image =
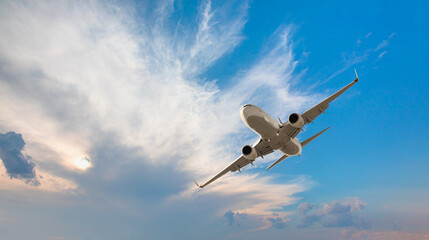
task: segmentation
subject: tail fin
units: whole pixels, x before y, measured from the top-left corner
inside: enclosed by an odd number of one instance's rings
[[[301,146],[303,147],[319,136],[323,133],[331,127],[329,127],[327,128],[313,136],[309,138],[302,142],[301,141]]]

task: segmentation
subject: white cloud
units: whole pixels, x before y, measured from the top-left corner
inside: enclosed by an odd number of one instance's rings
[[[375,49],[375,51],[377,51],[381,49],[386,47],[387,45],[388,47],[388,41],[386,40],[384,40],[378,45],[377,46]]]
[[[383,52],[379,54],[377,60],[376,61],[380,60],[387,52],[388,51],[383,51]]]
[[[377,46],[374,51],[378,51],[388,46],[389,45],[389,41],[396,33],[394,32],[390,34],[388,38],[389,39],[384,40],[380,43]]]
[[[169,17],[174,9],[170,2],[163,2],[153,16],[139,17],[132,6],[109,5],[98,2],[10,2],[1,2],[0,13],[0,103],[0,132],[14,130],[20,132],[27,143],[26,152],[33,157],[39,172],[50,172],[52,183],[63,180],[73,189],[80,187],[73,181],[74,159],[89,156],[95,169],[98,164],[108,164],[101,159],[90,155],[105,137],[114,136],[117,144],[137,150],[144,163],[176,169],[184,174],[201,178],[209,177],[235,159],[246,137],[231,136],[245,129],[239,118],[239,107],[247,101],[261,103],[270,111],[283,114],[285,109],[300,110],[315,98],[308,94],[291,91],[291,82],[296,63],[292,50],[290,28],[280,28],[273,36],[274,45],[247,69],[242,69],[232,80],[232,88],[220,91],[215,82],[199,78],[198,74],[202,73],[227,53],[232,51],[243,39],[242,31],[247,19],[247,3],[241,4],[236,12],[213,9],[210,2],[203,3],[196,27],[179,25],[171,33]],[[312,183],[304,177],[286,184],[275,183],[274,178],[254,174],[244,173],[240,174],[230,174],[206,190],[197,193],[236,197],[244,201],[219,210],[219,215],[230,209],[265,218],[266,223],[274,210],[296,202],[294,195],[307,189]],[[170,193],[175,197],[194,196],[195,187],[190,185],[183,193]],[[120,159],[117,164],[127,164],[128,159]]]

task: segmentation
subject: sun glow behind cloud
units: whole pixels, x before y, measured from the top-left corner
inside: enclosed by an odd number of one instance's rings
[[[84,157],[80,156],[76,158],[75,158],[73,162],[75,166],[79,169],[83,171],[86,170],[92,166],[92,165],[88,157]]]
[[[13,129],[21,133],[27,143],[26,152],[34,158],[37,171],[49,171],[51,164],[59,170],[51,175],[60,174],[63,170],[71,172],[77,169],[96,168],[103,160],[91,155],[105,138],[113,136],[117,144],[135,150],[145,163],[174,169],[190,177],[190,182],[180,183],[184,191],[171,193],[171,197],[187,198],[199,195],[213,195],[242,199],[241,204],[235,204],[219,209],[220,213],[230,209],[265,218],[272,215],[272,211],[298,201],[293,195],[309,188],[311,181],[304,177],[286,184],[276,184],[273,177],[264,177],[253,173],[231,174],[205,191],[197,190],[191,181],[192,177],[206,178],[219,171],[236,158],[240,148],[248,139],[231,137],[245,129],[240,120],[238,111],[241,105],[249,101],[257,104],[263,101],[268,111],[277,111],[275,104],[296,110],[315,100],[313,96],[290,91],[290,84],[296,63],[290,43],[290,28],[280,28],[273,35],[274,45],[248,68],[231,77],[232,87],[221,91],[214,80],[202,79],[198,76],[239,45],[244,38],[243,29],[247,19],[247,2],[240,2],[233,12],[228,5],[213,7],[210,1],[203,4],[195,21],[197,25],[185,26],[173,20],[174,6],[170,1],[162,1],[153,15],[138,17],[133,6],[105,5],[99,2],[77,3],[4,2],[1,12],[1,25],[0,53],[1,63],[0,100],[3,104],[0,110],[0,130],[5,131]],[[82,153],[88,153],[89,159],[98,159],[94,164],[86,159]],[[127,159],[120,159],[120,163],[127,163]],[[177,26],[171,31],[170,24]]]

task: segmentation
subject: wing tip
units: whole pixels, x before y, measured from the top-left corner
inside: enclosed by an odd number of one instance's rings
[[[356,69],[354,69],[356,77],[356,80],[355,78],[354,82],[358,82],[359,80],[359,79]]]
[[[193,179],[194,183],[198,186],[196,187],[203,188],[203,186],[199,185],[195,179]]]

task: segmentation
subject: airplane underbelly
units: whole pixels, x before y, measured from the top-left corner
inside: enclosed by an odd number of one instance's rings
[[[301,146],[300,142],[295,138],[290,140],[285,146],[280,149],[279,150],[284,154],[290,156],[298,155],[301,154],[302,147]]]
[[[264,117],[258,116],[250,116],[246,119],[249,127],[257,133],[263,138],[266,139],[270,139],[277,134],[278,128],[277,128],[268,122]]]
[[[264,139],[268,139],[269,140],[276,137],[279,129],[279,124],[271,117],[265,112],[261,109],[255,105],[247,104],[242,107],[240,113],[242,119],[245,124],[259,135]]]

